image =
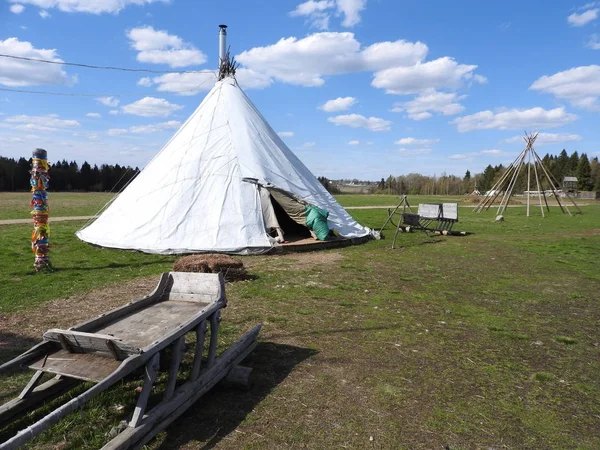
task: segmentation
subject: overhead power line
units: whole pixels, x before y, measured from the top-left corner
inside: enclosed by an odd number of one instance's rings
[[[210,70],[190,71],[166,71],[147,69],[139,69],[107,66],[103,66],[68,62],[47,60],[3,54],[0,54],[1,57],[32,62],[70,66],[79,67],[91,69],[112,70],[128,72],[163,74],[170,74],[174,73],[178,74],[195,73],[216,73]]]
[[[1,88],[0,87],[0,91],[33,94],[47,95],[62,96],[85,97],[112,97],[135,96],[140,96],[140,94],[94,94],[72,93],[64,93],[43,91],[39,91],[19,89]]]
[[[139,93],[135,94],[95,94],[73,93],[65,93],[45,91],[40,91],[20,89],[16,89],[4,88],[0,87],[0,91],[19,93],[34,94],[43,95],[60,96],[83,97],[138,97],[141,95]],[[191,89],[183,91],[179,91],[178,93],[190,92],[194,92],[206,83],[202,83],[195,88],[197,89]]]

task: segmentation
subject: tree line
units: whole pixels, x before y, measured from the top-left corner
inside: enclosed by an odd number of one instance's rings
[[[100,167],[84,162],[80,167],[76,161],[68,162],[64,160],[50,164],[50,190],[55,191],[113,191],[118,192],[125,186],[139,173],[139,169],[126,166],[102,164]],[[22,157],[17,160],[0,156],[0,191],[24,191],[29,189],[29,184],[31,164],[31,159],[26,159]]]
[[[427,176],[416,173],[398,176],[390,175],[387,179],[383,178],[378,182],[351,180],[330,180],[325,177],[318,177],[319,181],[332,193],[339,193],[341,184],[362,184],[371,186],[372,192],[396,194],[429,195],[459,195],[470,194],[476,189],[483,193],[491,189],[507,169],[500,164],[495,166],[489,165],[480,173],[472,174],[468,169],[463,177],[443,173],[439,176]],[[119,191],[131,181],[140,171],[137,167],[103,164],[99,167],[85,162],[79,166],[77,162],[62,160],[50,165],[51,191]],[[580,155],[576,151],[569,155],[564,148],[558,156],[546,154],[542,159],[545,166],[561,185],[565,176],[575,176],[578,180],[578,190],[600,190],[600,164],[597,156],[591,159],[584,153]],[[22,157],[17,160],[0,156],[0,191],[21,191],[28,190],[30,176],[31,160]],[[516,183],[515,192],[526,190],[526,167],[524,167]],[[548,189],[549,185],[544,185],[542,189]]]
[[[398,176],[389,176],[380,180],[371,190],[375,193],[426,195],[461,195],[470,194],[476,190],[483,193],[491,189],[499,180],[508,168],[501,164],[493,166],[489,164],[481,173],[472,174],[468,169],[463,177],[443,173],[439,176],[427,176],[416,173]],[[544,165],[558,183],[557,188],[562,188],[564,177],[571,176],[578,178],[577,189],[585,191],[600,190],[600,164],[597,156],[591,159],[584,153],[580,155],[576,151],[569,155],[564,148],[558,156],[546,154],[542,159]],[[515,192],[521,192],[527,190],[527,165],[525,164],[521,170],[515,185]],[[544,180],[542,184],[542,189],[550,189],[549,184]],[[335,181],[329,181],[327,185],[337,187],[340,185]],[[530,186],[531,190],[537,190],[537,186]]]

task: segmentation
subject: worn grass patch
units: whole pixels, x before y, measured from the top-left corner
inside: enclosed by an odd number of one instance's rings
[[[391,250],[390,227],[386,239],[348,248],[308,254],[243,257],[243,261],[254,280],[227,284],[228,307],[224,310],[220,343],[226,346],[259,321],[264,323],[259,346],[245,364],[254,368],[255,385],[248,393],[217,387],[147,446],[152,449],[403,448],[600,448],[600,350],[598,334],[600,278],[597,271],[597,256],[600,252],[600,207],[587,205],[582,216],[567,217],[553,209],[548,218],[524,217],[524,208],[509,208],[505,223],[493,223],[494,212],[478,215],[461,207],[459,228],[475,233],[466,237],[439,237],[430,245],[421,233],[400,234],[397,250]],[[152,291],[159,272],[168,270],[174,258],[95,248],[78,242],[72,235],[78,225],[55,223],[54,261],[61,270],[38,277],[31,272],[32,257],[28,245],[29,227],[1,227],[0,327],[13,344],[0,349],[2,360],[31,345],[39,335],[27,329],[28,320],[42,330],[65,318],[54,317],[67,306],[82,311],[93,302],[100,311],[104,302],[127,303],[135,293]],[[30,448],[99,448],[107,441],[106,432],[130,415],[136,383],[128,379],[42,435]],[[385,209],[353,210],[353,215],[367,226],[380,227],[386,216]],[[18,394],[24,378],[0,378],[0,399]],[[577,339],[573,346],[558,338]],[[39,279],[48,287],[39,290]]]

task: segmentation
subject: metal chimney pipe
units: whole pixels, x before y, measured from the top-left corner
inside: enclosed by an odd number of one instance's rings
[[[227,30],[226,32],[227,25],[221,24],[223,25],[219,25],[220,30],[219,35],[219,68],[224,61],[226,57],[226,42]]]

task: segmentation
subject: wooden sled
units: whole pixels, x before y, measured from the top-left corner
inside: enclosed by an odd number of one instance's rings
[[[17,449],[99,394],[143,366],[143,384],[135,409],[127,427],[102,448],[107,449],[139,448],[163,430],[213,386],[225,378],[247,382],[250,370],[237,365],[253,351],[261,325],[257,326],[217,357],[217,344],[221,310],[227,304],[222,274],[211,274],[171,272],[163,273],[155,290],[145,298],[135,301],[66,330],[52,329],[45,332],[42,342],[0,367],[0,374],[22,367],[33,369],[34,374],[19,396],[0,407],[0,427],[17,420],[80,384],[82,380],[95,383],[92,387],[54,410],[0,445],[0,449]],[[169,347],[171,356],[167,382],[162,401],[151,409],[146,408],[153,385],[159,373],[161,353]],[[192,368],[185,380],[179,379],[180,366],[185,349],[185,338],[188,333],[195,334],[196,344]],[[207,353],[205,351],[205,335],[209,326],[211,330]],[[56,375],[40,385],[44,372]]]

